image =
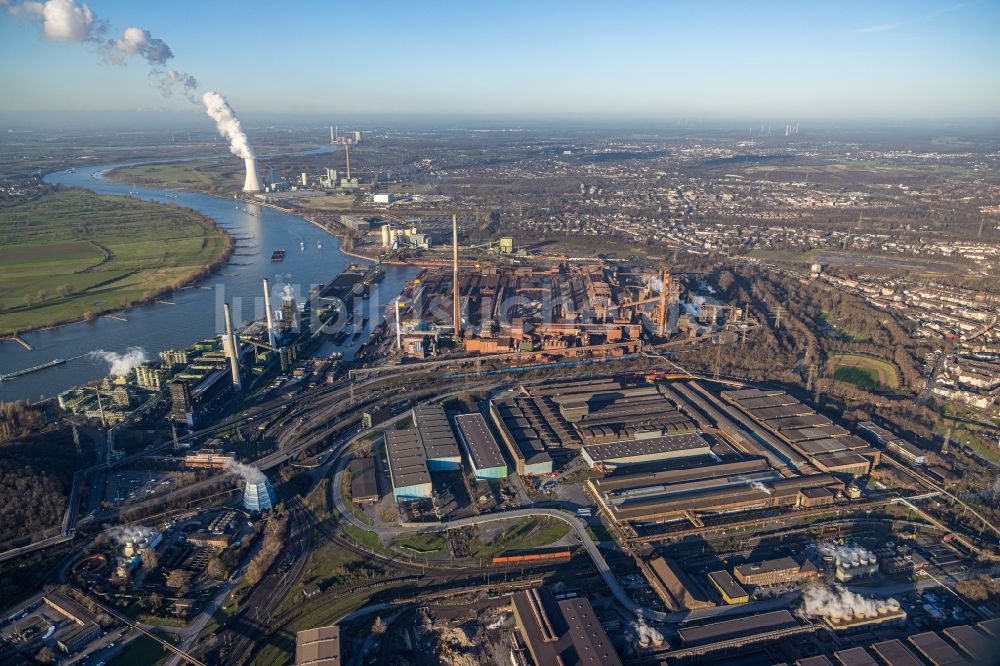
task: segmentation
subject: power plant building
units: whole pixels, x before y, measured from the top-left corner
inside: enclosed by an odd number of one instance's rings
[[[660,557],[648,562],[648,571],[644,570],[651,585],[660,597],[664,604],[673,611],[692,610],[714,607],[716,605],[706,598],[677,564],[671,560]]]
[[[748,459],[743,461],[712,463],[688,468],[629,474],[613,474],[607,477],[587,480],[587,487],[599,505],[607,511],[610,517],[620,522],[663,522],[777,507],[796,507],[809,508],[833,503],[836,494],[844,490],[844,483],[827,473],[784,478],[763,459]]]
[[[263,513],[273,508],[277,503],[277,497],[268,479],[265,478],[261,481],[247,481],[244,490],[243,505],[246,510],[252,513]]]
[[[581,455],[590,467],[602,467],[606,469],[613,469],[623,466],[711,454],[710,444],[696,432],[668,436],[628,440],[582,447]]]
[[[553,469],[553,461],[537,431],[532,428],[520,406],[513,400],[490,400],[489,410],[503,442],[515,464],[515,470],[520,475],[537,476],[551,473]]]
[[[487,423],[480,413],[458,415],[455,419],[455,423],[461,443],[474,476],[478,481],[506,478],[508,474],[506,462],[500,450],[499,445],[491,432]]]
[[[544,587],[515,592],[512,598],[513,613],[519,634],[536,665],[593,666],[623,666],[621,661],[589,601],[584,597],[567,598],[558,600]]]
[[[873,644],[870,649],[888,666],[925,666],[923,661],[918,658],[903,642],[897,639],[893,639]]]
[[[428,470],[432,472],[441,471],[452,471],[460,469],[461,463],[461,453],[450,424],[443,408],[440,404],[416,406],[412,411],[413,416],[420,439],[425,452]]]
[[[412,428],[404,430],[387,429],[385,436],[386,450],[394,496],[397,501],[408,501],[431,498],[433,493],[432,484],[424,449],[416,429]]]
[[[677,630],[677,634],[682,644],[686,647],[699,646],[751,637],[800,626],[788,610],[779,610],[698,626],[683,626]]]
[[[739,565],[734,568],[734,576],[736,580],[745,585],[764,586],[801,581],[802,579],[817,577],[819,573],[818,569],[809,562],[801,564],[792,557],[781,558]]]
[[[730,573],[724,570],[709,572],[708,578],[712,585],[719,593],[726,604],[731,605],[745,603],[749,602],[749,594],[733,577]]]

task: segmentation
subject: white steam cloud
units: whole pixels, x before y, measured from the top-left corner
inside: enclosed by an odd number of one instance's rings
[[[0,9],[9,16],[34,23],[38,25],[41,36],[51,40],[94,45],[103,63],[124,65],[130,58],[139,56],[151,67],[150,75],[164,96],[169,97],[178,89],[194,102],[193,92],[198,82],[192,76],[166,68],[167,62],[173,58],[173,52],[166,42],[152,36],[148,30],[134,26],[126,28],[119,38],[106,38],[110,30],[107,23],[99,19],[87,3],[79,3],[74,0],[0,0]]]
[[[645,619],[641,616],[637,616],[636,622],[632,624],[632,628],[635,633],[637,640],[643,645],[661,645],[665,643],[665,639],[662,633],[657,629],[646,624]]]
[[[102,350],[97,350],[90,352],[89,356],[93,359],[103,361],[110,365],[109,374],[118,377],[122,377],[127,376],[130,371],[143,363],[147,360],[145,351],[139,347],[129,347],[125,353],[110,352]]]
[[[151,541],[155,539],[156,531],[150,528],[140,525],[133,526],[122,526],[116,527],[108,531],[107,536],[118,545],[123,546],[127,544],[139,544]]]
[[[131,58],[140,57],[150,66],[150,78],[166,98],[178,91],[193,103],[198,103],[197,94],[198,82],[193,76],[166,66],[174,55],[168,44],[162,40],[154,37],[144,28],[133,26],[126,28],[119,37],[108,38],[109,26],[98,18],[87,4],[73,0],[0,0],[0,10],[9,16],[37,24],[43,38],[59,41],[93,44],[104,63],[124,65]],[[254,153],[235,113],[222,95],[209,91],[200,98],[210,117],[215,121],[219,133],[229,141],[231,151],[243,159],[254,159]]]
[[[209,116],[215,121],[219,134],[226,138],[230,144],[230,149],[233,154],[243,159],[251,159],[255,157],[246,135],[243,131],[241,124],[227,100],[220,94],[210,90],[202,96],[202,101]]]
[[[260,470],[255,467],[234,461],[228,460],[225,464],[224,471],[240,476],[245,482],[253,484],[259,484],[265,482],[266,476]]]
[[[888,610],[898,610],[900,606],[897,600],[891,598],[885,601],[878,599],[864,597],[840,586],[829,587],[825,585],[817,585],[805,589],[803,593],[803,605],[801,609],[806,615],[817,617],[833,617],[849,619],[855,617],[873,617]]]
[[[831,542],[819,543],[819,549],[824,556],[831,557],[837,562],[847,566],[858,566],[873,563],[877,560],[876,556],[869,550],[860,546],[839,545]]]

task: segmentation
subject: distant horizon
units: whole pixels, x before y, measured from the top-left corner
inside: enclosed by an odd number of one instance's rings
[[[647,128],[724,130],[747,133],[750,138],[783,136],[786,124],[799,125],[799,136],[815,131],[842,129],[937,129],[1000,130],[1000,116],[906,117],[811,117],[783,118],[720,116],[671,116],[613,115],[597,113],[510,114],[468,113],[388,113],[382,112],[341,114],[313,112],[244,112],[240,116],[247,128],[273,126],[303,129],[328,127],[335,123],[343,130],[364,129],[363,124],[378,125],[386,129],[424,128],[431,127],[440,129],[449,126],[463,130],[486,129],[494,131],[547,128],[556,123],[574,129],[617,127],[623,129]],[[66,130],[121,129],[125,127],[137,129],[186,129],[215,134],[215,128],[205,114],[192,106],[192,110],[122,110],[84,111],[64,110],[0,111],[0,136],[8,130],[27,131],[57,126]],[[770,136],[765,132],[768,124],[772,130]],[[759,132],[762,123],[765,127],[764,135]]]
[[[366,5],[363,14],[323,4],[286,12],[269,4],[228,0],[150,4],[108,0],[58,0],[77,9],[77,21],[53,26],[43,22],[23,0],[1,0],[0,37],[5,57],[0,86],[16,93],[0,98],[0,111],[29,113],[67,109],[98,113],[136,109],[194,110],[201,92],[214,89],[227,97],[238,114],[297,114],[325,108],[331,116],[360,116],[384,112],[412,115],[637,118],[779,118],[783,122],[840,118],[1000,118],[1000,40],[995,40],[1000,4],[982,1],[924,0],[803,5],[787,0],[755,5],[733,1],[707,4],[641,1],[609,11],[607,4],[582,0],[571,5],[516,0],[499,7],[445,0],[432,6],[383,0]],[[124,39],[126,27],[146,36],[139,46]]]

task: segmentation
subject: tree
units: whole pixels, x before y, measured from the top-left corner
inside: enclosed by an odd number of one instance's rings
[[[206,573],[211,577],[217,580],[225,580],[229,575],[228,569],[222,561],[219,555],[214,555],[209,561],[206,567]]]
[[[34,296],[31,294],[27,293],[23,295],[23,299],[26,305],[30,307],[33,304],[34,300]]]
[[[157,611],[162,607],[163,601],[163,596],[155,592],[146,597],[143,603],[144,607],[152,611]]]
[[[57,293],[63,298],[67,298],[73,295],[74,289],[72,285],[67,283],[63,283],[65,284],[60,284],[57,288]]]
[[[155,571],[158,567],[158,557],[154,549],[150,548],[145,548],[141,554],[141,559],[143,567],[149,572]]]
[[[52,649],[47,646],[43,646],[36,654],[36,659],[40,662],[48,664],[49,663],[53,663],[56,659],[56,655]]]
[[[43,289],[39,289],[36,295],[37,300],[43,303],[47,300],[48,296],[47,290]]]

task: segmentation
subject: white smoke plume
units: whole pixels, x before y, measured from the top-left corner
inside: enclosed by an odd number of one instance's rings
[[[99,40],[106,31],[106,25],[98,20],[87,4],[78,4],[72,0],[58,0],[14,2],[10,0],[0,1],[5,13],[12,17],[30,21],[37,24],[42,35],[49,39],[80,43]]]
[[[859,564],[876,561],[876,556],[869,550],[860,546],[839,545],[831,542],[826,542],[818,544],[819,549],[824,556],[833,557],[834,560],[849,565],[855,562]]]
[[[97,350],[90,352],[89,356],[93,359],[103,361],[110,365],[109,374],[118,377],[126,377],[130,371],[143,363],[147,360],[145,351],[139,347],[129,347],[125,353],[110,352],[103,350]]]
[[[127,526],[116,527],[109,531],[106,535],[118,545],[123,546],[127,544],[133,544],[142,543],[150,540],[158,533],[150,528],[141,525]]]
[[[225,98],[217,92],[209,91],[202,96],[202,101],[209,116],[215,121],[219,134],[226,138],[230,144],[230,149],[233,154],[243,159],[251,159],[255,156],[240,122]]]
[[[658,630],[646,624],[643,616],[637,616],[636,622],[632,624],[632,628],[636,636],[640,643],[658,645],[665,643],[665,639],[662,633]]]
[[[136,56],[142,57],[151,68],[151,72],[162,94],[169,98],[178,86],[192,101],[196,101],[190,93],[198,85],[194,77],[164,67],[174,54],[164,40],[153,37],[149,31],[135,26],[127,27],[119,38],[105,38],[110,30],[107,23],[99,19],[87,3],[79,3],[74,0],[0,0],[0,8],[9,16],[34,23],[39,27],[40,33],[45,39],[94,45],[103,62],[122,65],[129,59]]]
[[[756,489],[761,490],[769,495],[769,496],[773,494],[773,491],[768,487],[762,483],[758,481],[754,481],[749,485]]]
[[[260,470],[255,467],[234,461],[226,461],[224,469],[228,472],[240,476],[246,483],[258,484],[263,483],[267,478]]]
[[[803,605],[801,609],[806,615],[817,617],[834,617],[849,618],[857,616],[877,616],[879,609],[899,608],[899,602],[891,598],[885,601],[878,599],[864,597],[840,586],[829,587],[825,585],[816,585],[805,589],[803,593]]]

